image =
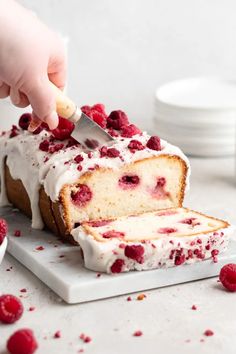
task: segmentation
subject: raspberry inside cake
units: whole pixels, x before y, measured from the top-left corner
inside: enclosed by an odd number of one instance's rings
[[[85,264],[86,267],[93,270],[111,273],[117,273],[132,270],[144,270],[163,267],[168,267],[175,266],[186,263],[192,263],[212,257],[215,262],[218,254],[226,249],[228,244],[229,238],[232,233],[233,229],[228,223],[222,220],[210,217],[194,211],[184,208],[172,208],[154,212],[131,216],[123,217],[112,220],[101,220],[83,223],[80,227],[76,228],[72,232],[73,237],[79,242],[83,251]]]

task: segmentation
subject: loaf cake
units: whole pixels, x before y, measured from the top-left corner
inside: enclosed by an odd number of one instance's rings
[[[99,104],[92,107],[85,106],[81,109],[116,138],[113,146],[104,146],[92,152],[85,151],[70,135],[74,127],[72,123],[62,118],[58,128],[50,132],[46,124],[42,124],[33,135],[27,129],[31,118],[31,114],[25,114],[20,118],[18,126],[13,126],[9,132],[3,132],[0,138],[1,193],[0,198],[1,205],[12,204],[31,217],[33,228],[41,228],[45,225],[55,233],[69,240],[73,240],[70,236],[71,230],[86,221],[115,218],[125,215],[129,215],[182,206],[184,196],[190,172],[188,160],[181,150],[156,136],[151,137],[146,133],[141,131],[134,125],[129,123],[126,114],[121,111],[114,111],[107,117],[103,104]]]
[[[145,270],[157,268],[177,266],[183,264],[191,264],[211,257],[216,263],[218,254],[226,249],[231,235],[233,231],[233,227],[226,222],[215,218],[209,217],[197,212],[184,208],[174,208],[135,215],[125,216],[111,220],[95,221],[85,222],[73,230],[72,234],[76,241],[78,241],[83,251],[85,266],[89,269],[101,272],[114,273],[118,273],[133,270]]]

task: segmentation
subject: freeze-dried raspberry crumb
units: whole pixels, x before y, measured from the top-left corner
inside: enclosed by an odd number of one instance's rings
[[[1,245],[4,239],[5,238],[8,231],[8,227],[7,223],[4,219],[0,219],[0,245]]]
[[[19,330],[18,330],[8,339],[7,344],[7,348],[10,354],[33,354],[36,350],[38,347],[38,345],[33,333],[33,331],[29,329],[21,329]]]
[[[132,299],[129,295],[127,298],[127,301],[132,301]]]
[[[151,137],[150,137],[147,143],[147,147],[150,149],[158,151],[162,150],[161,149],[161,141],[159,137],[157,136],[153,136]]]
[[[236,290],[236,264],[230,263],[231,264],[226,264],[226,265],[222,267],[220,272],[219,279],[222,284],[225,288],[231,292],[235,292]]]
[[[204,335],[207,336],[213,336],[214,334],[214,332],[212,330],[208,329],[206,331],[205,329]]]
[[[41,151],[48,152],[49,148],[49,144],[50,145],[48,140],[46,139],[44,140],[39,144],[39,148]]]
[[[102,237],[106,239],[115,238],[122,238],[126,235],[125,234],[124,232],[120,232],[115,230],[109,230],[111,231],[104,232],[102,235]]]
[[[141,245],[127,245],[124,252],[125,256],[136,261],[141,264],[144,262],[144,247]]]
[[[80,335],[80,339],[83,340],[84,343],[88,343],[92,341],[92,338],[91,337],[86,335],[83,333]]]
[[[96,276],[98,278],[102,277],[101,276],[101,273],[97,273]]]
[[[75,162],[78,163],[82,162],[84,159],[82,155],[80,154],[78,154],[74,159]]]
[[[14,233],[15,238],[16,237],[20,237],[21,235],[21,230],[15,230]]]
[[[112,265],[110,269],[112,273],[119,273],[121,272],[123,267],[125,263],[123,259],[117,259]]]
[[[145,147],[140,141],[136,140],[131,140],[129,144],[128,143],[128,148],[132,151],[130,152],[135,152],[137,150],[143,150]]]
[[[29,125],[32,118],[32,115],[29,113],[25,113],[20,116],[18,124],[20,128],[24,130],[28,130]]]
[[[214,248],[211,252],[212,257],[214,257],[218,255],[219,254],[219,250],[215,249]]]
[[[120,152],[115,148],[111,148],[107,149],[107,156],[111,158],[115,158],[120,156]]]
[[[196,305],[192,305],[191,309],[193,310],[197,310],[197,306]]]
[[[140,294],[137,296],[137,300],[141,301],[145,299],[147,296],[144,294]]]
[[[35,310],[36,308],[34,306],[30,306],[28,310],[29,311],[31,312]]]
[[[87,185],[83,184],[78,184],[77,186],[78,190],[74,192],[75,191],[72,191],[71,196],[73,202],[80,207],[82,207],[86,205],[92,198],[92,193],[90,189]]]
[[[18,135],[19,134],[19,130],[17,126],[16,125],[12,125],[10,133],[9,138],[12,138]]]
[[[133,335],[133,336],[138,337],[143,335],[143,332],[140,330],[138,330],[134,332]]]
[[[163,234],[169,234],[177,232],[177,229],[176,228],[166,227],[162,227],[164,228],[159,228],[157,231],[158,233]]]
[[[77,170],[81,172],[83,169],[84,168],[80,165],[78,165],[77,168]]]
[[[44,250],[44,247],[43,246],[39,246],[35,248],[35,250],[40,251]]]
[[[133,137],[133,136],[141,133],[141,131],[138,127],[133,124],[130,124],[130,125],[122,127],[121,134],[122,137],[130,138]]]
[[[129,123],[127,115],[123,111],[119,110],[117,110],[111,112],[107,119],[107,128],[112,128],[116,130],[120,130],[123,127],[128,125]]]
[[[55,332],[54,337],[55,338],[61,338],[61,331],[59,330]]]
[[[21,289],[20,290],[21,293],[26,293],[27,291],[27,289],[25,288],[23,288]]]
[[[24,308],[23,307],[22,303],[19,298],[9,294],[5,294],[5,295],[0,296],[0,321],[8,324],[16,322],[22,316]]]
[[[70,138],[71,134],[74,129],[74,124],[67,119],[60,117],[59,118],[59,123],[57,128],[53,130],[52,131],[53,136],[57,139],[60,140],[64,140]]]
[[[177,266],[183,264],[185,261],[185,255],[176,255],[175,260],[175,265]]]

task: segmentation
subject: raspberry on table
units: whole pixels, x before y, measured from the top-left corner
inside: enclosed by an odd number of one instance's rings
[[[9,324],[16,322],[22,316],[24,308],[23,307],[21,300],[13,295],[7,294],[0,296],[0,321],[4,323]]]
[[[20,128],[24,130],[28,130],[29,125],[32,118],[32,115],[29,113],[25,113],[20,116],[18,124]]]
[[[0,245],[1,245],[4,239],[5,238],[8,231],[8,227],[7,223],[4,219],[0,219]]]
[[[16,331],[16,332],[11,335],[7,342],[7,348],[10,354],[33,354],[36,350],[38,348],[38,344],[35,338],[32,330],[28,329],[24,328],[26,329],[21,329]]]
[[[121,130],[121,128],[128,125],[129,123],[127,115],[123,111],[119,110],[117,110],[111,112],[107,119],[107,128],[112,128],[116,130]]]
[[[230,263],[231,264],[226,264],[226,265],[222,267],[220,272],[219,279],[222,284],[225,288],[231,292],[235,292],[236,290],[236,264]]]

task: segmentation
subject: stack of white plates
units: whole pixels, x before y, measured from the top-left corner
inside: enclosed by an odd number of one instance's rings
[[[181,147],[186,154],[200,156],[217,156],[234,155],[235,146],[236,99],[236,82],[217,78],[190,78],[169,83],[164,85],[157,90],[155,104],[155,114],[154,121],[156,134],[172,143]]]

